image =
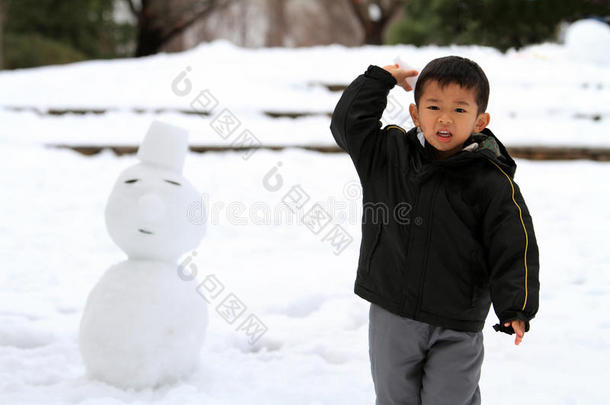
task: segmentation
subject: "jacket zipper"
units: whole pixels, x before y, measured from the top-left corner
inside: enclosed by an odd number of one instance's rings
[[[367,258],[366,269],[366,274],[370,274],[370,267],[374,253],[377,248],[382,230],[382,224],[378,224],[378,227],[373,245],[369,254]]]
[[[413,236],[413,229],[408,230],[407,244],[406,246],[407,256],[404,260],[408,262],[408,256],[411,249],[411,245]],[[415,184],[413,189],[417,190],[413,193],[414,199],[413,203],[416,207],[418,202],[420,199],[421,187],[419,184]],[[403,299],[402,302],[401,307],[404,311],[408,297],[407,287],[405,286],[402,291],[403,295]],[[408,222],[410,228],[413,226],[412,222]],[[408,179],[406,179],[407,185],[408,190],[409,188]]]
[[[430,220],[434,206],[435,197],[439,186],[439,182],[436,182],[432,194],[428,208],[426,223],[428,227],[426,237],[426,241],[424,247],[424,252],[425,252],[423,261],[422,274],[420,278],[420,283],[419,285],[417,302],[415,310],[415,317],[419,313],[422,300],[423,292],[423,287],[425,279],[426,272],[429,252],[429,244],[431,232]]]

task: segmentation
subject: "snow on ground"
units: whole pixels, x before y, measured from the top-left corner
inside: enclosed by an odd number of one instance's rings
[[[240,153],[188,154],[184,173],[202,192],[209,209],[210,227],[195,259],[199,282],[213,273],[225,285],[225,292],[212,304],[209,332],[201,357],[202,367],[194,376],[179,384],[141,392],[123,391],[86,378],[77,345],[78,324],[87,294],[109,265],[122,260],[123,254],[111,241],[104,227],[103,209],[116,175],[136,159],[132,156],[117,157],[107,152],[88,158],[71,151],[5,143],[0,150],[0,183],[4,189],[0,241],[4,272],[0,272],[0,403],[100,403],[317,404],[371,404],[374,398],[368,358],[368,304],[352,293],[360,234],[356,174],[348,157],[290,149],[281,152],[257,151],[246,161]],[[607,398],[603,385],[610,376],[605,360],[610,354],[608,307],[610,300],[609,252],[602,247],[610,220],[606,179],[610,177],[610,164],[585,161],[561,162],[537,162],[518,160],[517,179],[532,213],[540,249],[541,308],[521,346],[514,346],[514,337],[495,332],[491,327],[497,320],[492,308],[484,329],[486,355],[480,383],[485,404],[604,404]],[[319,201],[355,239],[339,256],[280,204],[283,197],[297,183],[312,197],[305,210]],[[234,293],[269,329],[253,346],[246,335],[224,321],[214,309],[227,294]],[[263,185],[263,177],[276,166],[284,182],[280,191],[268,191]]]
[[[136,159],[133,155],[117,157],[108,151],[88,158],[71,151],[44,147],[48,143],[138,144],[153,117],[191,129],[191,143],[223,145],[235,138],[222,139],[209,125],[220,109],[229,108],[265,144],[333,144],[327,116],[340,96],[312,83],[348,83],[371,63],[383,65],[399,53],[419,67],[431,58],[452,53],[475,58],[487,72],[492,85],[491,128],[507,145],[524,144],[609,146],[609,66],[567,57],[569,51],[561,45],[543,44],[504,54],[482,47],[414,48],[409,46],[348,48],[334,46],[299,49],[243,50],[219,40],[182,54],[159,55],[139,60],[97,61],[63,66],[0,73],[0,187],[4,190],[1,201],[0,242],[0,404],[95,404],[372,404],[374,396],[368,357],[368,303],[352,293],[361,232],[357,176],[346,154],[322,154],[291,148],[278,152],[259,150],[246,160],[241,152],[188,154],[184,173],[202,192],[209,209],[209,230],[194,259],[199,271],[193,287],[213,273],[226,289],[210,306],[210,323],[199,370],[185,382],[139,392],[119,390],[86,377],[77,344],[78,325],[88,293],[107,268],[124,258],[105,231],[103,210],[116,176]],[[492,330],[497,320],[492,308],[484,329],[485,357],[480,385],[485,404],[607,404],[605,384],[610,378],[606,360],[609,356],[610,253],[604,248],[610,219],[608,208],[610,164],[590,161],[540,162],[519,160],[516,177],[532,214],[540,250],[540,310],[522,344],[515,347],[513,337]],[[339,256],[281,203],[283,197],[297,184],[311,197],[304,210],[319,202],[354,239]],[[254,345],[214,309],[231,292],[239,298],[269,329]],[[135,113],[134,108],[189,110],[192,99],[206,88],[219,102],[211,117],[189,116],[175,111]],[[110,109],[104,114],[49,116],[7,107]],[[170,82],[189,65],[192,90],[187,97],[173,94]],[[314,112],[312,116],[296,119],[270,119],[262,111]],[[283,180],[281,189],[270,192],[262,180],[275,167]],[[391,92],[404,106],[411,94]]]

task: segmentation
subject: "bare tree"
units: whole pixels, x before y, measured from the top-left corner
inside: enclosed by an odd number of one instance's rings
[[[240,39],[240,44],[245,44],[247,39],[247,29],[248,23],[247,6],[246,2],[242,1],[239,5],[239,9],[237,21],[236,25],[239,29]]]
[[[352,12],[349,2],[343,1],[311,0],[290,0],[288,5],[287,14],[287,30],[286,35],[290,46],[312,46],[336,43],[348,46],[358,46],[362,44],[363,30],[360,24]]]
[[[227,6],[231,3],[239,0],[200,0],[194,1],[140,0],[137,5],[133,0],[125,0],[137,21],[137,34],[136,57],[149,55],[157,53],[167,43],[173,38],[182,33],[197,21],[207,16],[214,11]]]
[[[360,23],[364,31],[364,44],[380,45],[383,44],[383,34],[386,27],[394,15],[399,11],[400,7],[406,4],[406,0],[347,0],[350,4],[353,12]]]
[[[285,6],[286,0],[267,0],[267,7],[269,18],[269,23],[266,35],[265,45],[268,47],[284,46],[284,42],[286,27]]]

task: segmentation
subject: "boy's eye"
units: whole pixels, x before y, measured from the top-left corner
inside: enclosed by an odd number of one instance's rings
[[[467,111],[461,108],[457,108],[456,111],[460,113],[466,112]]]
[[[438,110],[438,107],[436,106],[429,106],[426,108],[433,110]]]

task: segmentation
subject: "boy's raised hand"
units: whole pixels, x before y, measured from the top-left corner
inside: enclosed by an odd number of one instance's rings
[[[521,342],[523,338],[525,331],[525,323],[523,320],[517,319],[518,320],[513,320],[509,322],[504,323],[504,326],[508,326],[512,324],[512,327],[516,334],[515,345],[519,345]]]
[[[411,86],[407,83],[406,78],[411,77],[417,76],[418,71],[414,70],[407,70],[400,68],[398,64],[391,65],[387,65],[382,68],[388,71],[396,80],[398,85],[404,88],[405,91],[409,91],[413,90]]]

